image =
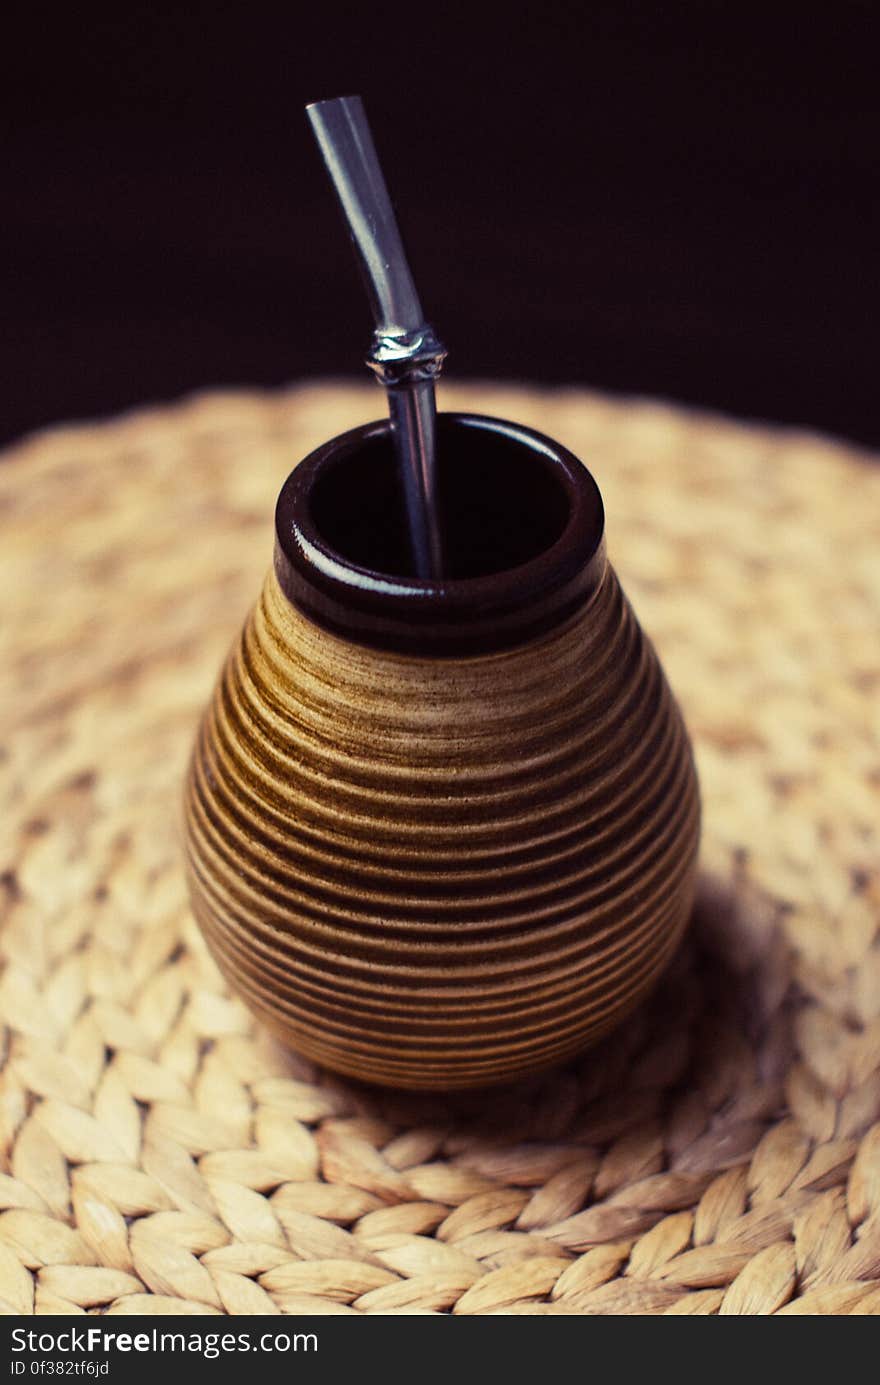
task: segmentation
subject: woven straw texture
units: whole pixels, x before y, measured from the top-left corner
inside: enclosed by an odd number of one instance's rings
[[[381,412],[375,390],[326,385],[269,396],[220,394],[98,425],[53,430],[12,449],[0,468],[3,776],[3,1072],[0,1081],[0,1300],[7,1313],[213,1313],[880,1314],[880,726],[880,542],[880,469],[833,443],[579,393],[447,388],[442,404],[515,418],[557,437],[591,465],[607,502],[610,556],[680,698],[695,744],[705,808],[698,906],[684,946],[652,999],[618,1032],[564,1070],[488,1095],[393,1095],[330,1077],[270,1041],[226,990],[194,926],[186,902],[180,843],[180,789],[197,719],[270,561],[273,500],[292,462],[325,438]]]

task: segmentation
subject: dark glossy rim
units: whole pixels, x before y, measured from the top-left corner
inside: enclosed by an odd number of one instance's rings
[[[417,654],[444,655],[477,654],[525,643],[559,624],[586,601],[599,584],[605,567],[604,508],[596,482],[580,461],[564,447],[536,431],[507,421],[471,414],[450,413],[437,415],[440,436],[458,428],[487,432],[525,448],[567,496],[569,511],[564,530],[552,545],[524,564],[488,575],[448,580],[386,575],[348,562],[324,542],[313,524],[309,495],[318,477],[365,444],[390,433],[387,419],[367,424],[336,437],[315,450],[298,465],[284,483],[276,508],[275,572],[284,594],[308,617],[337,634],[360,643]]]

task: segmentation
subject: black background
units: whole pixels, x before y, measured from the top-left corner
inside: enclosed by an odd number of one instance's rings
[[[358,90],[365,98],[425,305],[450,349],[450,374],[583,383],[624,392],[661,394],[742,414],[816,426],[880,443],[880,406],[875,380],[879,5],[842,0],[824,4],[728,3],[449,5],[162,4],[131,1],[106,9],[29,7],[6,32],[0,97],[6,109],[6,193],[0,249],[3,283],[1,436],[67,417],[90,417],[211,384],[280,384],[302,375],[357,373],[370,330],[365,300],[301,107],[308,101]]]

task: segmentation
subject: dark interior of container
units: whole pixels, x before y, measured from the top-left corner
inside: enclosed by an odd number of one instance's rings
[[[514,568],[538,556],[560,538],[569,516],[569,502],[560,468],[551,459],[506,436],[481,429],[446,425],[440,418],[438,432],[438,499],[444,558],[444,576],[451,579],[474,578]],[[318,477],[310,497],[312,521],[322,541],[349,564],[396,576],[414,575],[408,541],[404,493],[390,435],[374,438],[355,450],[343,454]]]

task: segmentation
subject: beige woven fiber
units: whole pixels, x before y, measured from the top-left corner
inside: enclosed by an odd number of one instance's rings
[[[0,1086],[0,1306],[6,1313],[197,1313],[880,1314],[880,466],[830,441],[580,393],[446,388],[441,404],[519,419],[559,439],[591,466],[606,499],[609,554],[679,696],[695,743],[705,810],[699,903],[686,944],[653,999],[616,1035],[563,1071],[487,1095],[391,1095],[332,1078],[266,1039],[214,970],[188,913],[180,849],[180,789],[196,721],[271,559],[273,501],[290,466],[323,439],[382,412],[377,391],[325,384],[273,395],[218,394],[100,424],[50,430],[9,451],[0,467],[3,928],[0,994],[4,1063]]]

